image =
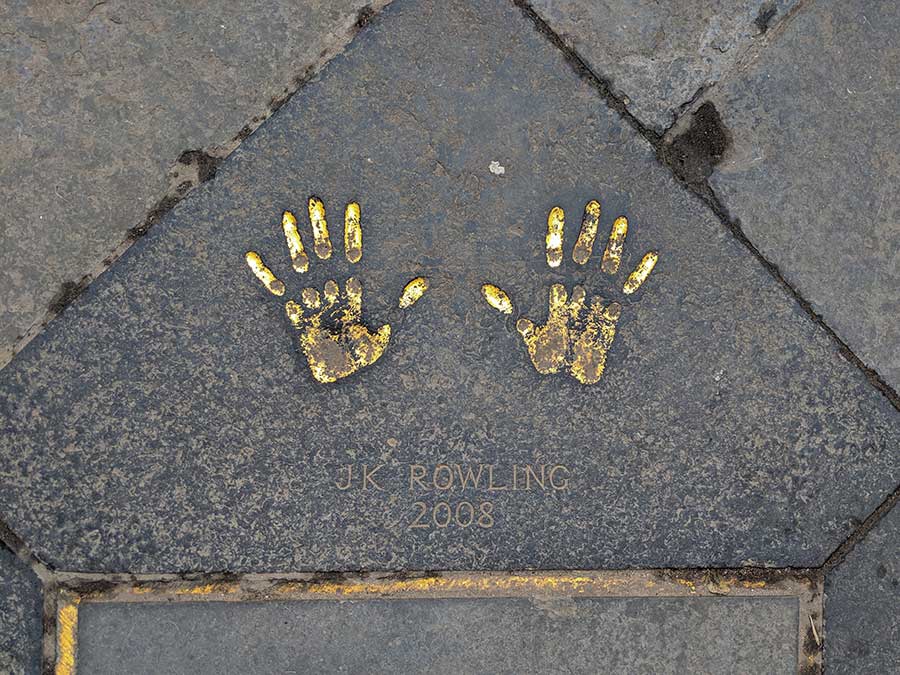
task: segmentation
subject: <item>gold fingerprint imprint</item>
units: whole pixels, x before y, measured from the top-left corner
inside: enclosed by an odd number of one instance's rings
[[[303,288],[299,302],[290,298],[285,305],[285,311],[292,326],[298,331],[300,346],[314,378],[323,383],[334,382],[376,362],[387,348],[391,335],[391,325],[386,323],[373,332],[362,323],[362,286],[355,277],[349,277],[342,288],[335,280],[325,282],[322,294],[315,288]],[[308,201],[308,214],[313,243],[312,250],[319,259],[326,260],[333,254],[329,235],[324,202],[313,195]],[[309,268],[309,259],[293,212],[285,211],[282,217],[282,228],[294,272],[305,273]],[[344,245],[346,259],[354,265],[362,259],[362,232],[360,207],[355,201],[345,208]],[[286,293],[286,286],[265,264],[258,252],[248,251],[245,256],[249,268],[270,293],[280,297]],[[429,288],[428,278],[416,277],[407,284],[401,293],[398,306],[405,309],[416,303]]]
[[[562,284],[554,283],[549,290],[547,323],[538,326],[527,318],[520,318],[516,324],[535,370],[544,375],[564,371],[583,384],[595,384],[602,377],[622,311],[622,305],[614,301],[606,303],[599,295],[588,300],[584,288],[576,284],[570,296]],[[585,265],[591,257],[599,225],[601,209],[599,201],[591,200],[585,207],[580,232],[572,254],[575,264]],[[619,217],[613,222],[601,262],[601,270],[608,275],[616,275],[621,264],[629,224],[625,217]],[[559,267],[563,258],[565,216],[563,209],[556,205],[548,215],[546,240],[546,259],[549,267]],[[623,283],[622,291],[626,296],[635,293],[648,278],[659,258],[658,253],[651,251],[646,254]],[[513,304],[506,292],[494,284],[486,283],[480,289],[489,306],[502,313],[513,314]]]

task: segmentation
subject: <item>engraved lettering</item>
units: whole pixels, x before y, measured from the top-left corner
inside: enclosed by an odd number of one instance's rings
[[[384,466],[381,464],[377,465],[374,469],[369,470],[367,465],[363,464],[363,481],[362,490],[369,490],[368,486],[370,482],[374,488],[383,492],[383,488],[374,480],[374,475]]]
[[[545,467],[542,463],[540,466],[540,478],[536,475],[532,466],[528,465],[525,468],[526,490],[531,490],[531,479],[534,478],[535,482],[544,490],[546,489],[545,484]]]
[[[452,513],[450,505],[446,502],[441,501],[436,504],[432,513],[432,518],[435,526],[441,529],[447,528],[450,524],[452,517]],[[438,515],[440,509],[445,513],[445,517]]]
[[[446,464],[439,464],[434,468],[432,482],[435,488],[439,490],[448,490],[452,489],[453,481],[453,473],[451,467]],[[441,472],[446,472],[446,480],[442,485],[439,481],[439,476]]]
[[[556,490],[564,490],[568,489],[570,470],[564,465],[559,464],[552,467],[549,472],[548,477],[551,487]],[[565,473],[564,477],[560,478],[559,484],[556,483],[555,474],[559,471]]]
[[[463,472],[462,465],[456,463],[455,466],[461,489],[466,489],[471,480],[473,490],[476,489],[480,486],[480,480],[483,470],[483,465],[479,464],[477,474],[476,474],[471,466],[467,465],[465,475]]]
[[[341,469],[339,473],[340,473],[346,470],[346,482],[342,487],[340,479],[334,483],[338,490],[344,491],[348,490],[351,486],[352,482],[353,466],[352,464],[348,464]]]
[[[507,490],[508,486],[502,485],[494,485],[494,465],[492,464],[487,465],[488,471],[488,485],[487,489],[490,491],[500,491]]]
[[[423,502],[418,501],[414,503],[414,507],[418,507],[421,509],[415,519],[408,527],[408,529],[428,528],[429,524],[426,522],[421,522],[427,513],[427,504]]]
[[[410,464],[409,488],[411,492],[414,488],[414,483],[416,484],[424,490],[428,490],[427,485],[421,480],[425,477],[426,471],[425,466],[418,464]]]

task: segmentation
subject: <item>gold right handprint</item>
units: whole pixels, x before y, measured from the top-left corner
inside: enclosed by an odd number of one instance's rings
[[[517,321],[516,327],[523,340],[532,363],[538,372],[545,375],[565,371],[583,384],[594,384],[602,378],[623,306],[617,301],[606,303],[599,295],[587,302],[585,288],[576,284],[570,297],[562,284],[556,283],[549,288],[548,318],[545,324],[538,326],[524,316]],[[576,264],[583,265],[590,259],[599,224],[600,204],[593,199],[585,206],[581,229],[572,256]],[[563,258],[565,215],[563,209],[557,206],[549,212],[545,243],[547,265],[558,268]],[[614,276],[620,268],[628,226],[627,218],[619,217],[614,221],[601,262],[601,271]],[[658,260],[658,254],[652,251],[647,253],[625,281],[621,291],[627,296],[639,289],[649,276]],[[481,292],[488,304],[501,313],[512,314],[514,306],[508,295],[494,284],[487,283],[482,286]]]

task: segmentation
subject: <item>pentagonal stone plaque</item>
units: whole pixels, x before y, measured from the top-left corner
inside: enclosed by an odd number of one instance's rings
[[[128,252],[0,373],[0,502],[3,516],[45,559],[65,569],[138,571],[583,568],[818,564],[846,536],[851,518],[870,512],[898,482],[897,413],[735,238],[658,164],[651,147],[618,118],[512,4],[492,2],[407,2],[398,0],[223,164],[216,179],[189,197]],[[591,247],[592,208],[582,231],[583,209],[594,199],[600,205]],[[620,215],[629,225],[608,243]]]

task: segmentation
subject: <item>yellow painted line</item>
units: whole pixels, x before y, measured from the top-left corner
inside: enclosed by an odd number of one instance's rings
[[[196,586],[175,589],[175,595],[185,595],[204,596],[214,594],[228,594],[236,592],[240,589],[239,584],[213,583]]]
[[[433,577],[399,580],[347,582],[341,583],[329,582],[310,584],[288,582],[276,589],[280,593],[287,594],[301,591],[313,595],[393,595],[472,591],[490,592],[495,591],[549,590],[568,592],[577,592],[589,588],[602,588],[607,589],[625,583],[622,579],[605,579],[601,580],[587,576],[556,576],[552,575],[538,576],[510,575],[501,577]]]
[[[59,607],[57,619],[57,661],[55,671],[56,675],[73,675],[75,671],[75,661],[77,641],[78,606],[80,599],[76,598]]]

